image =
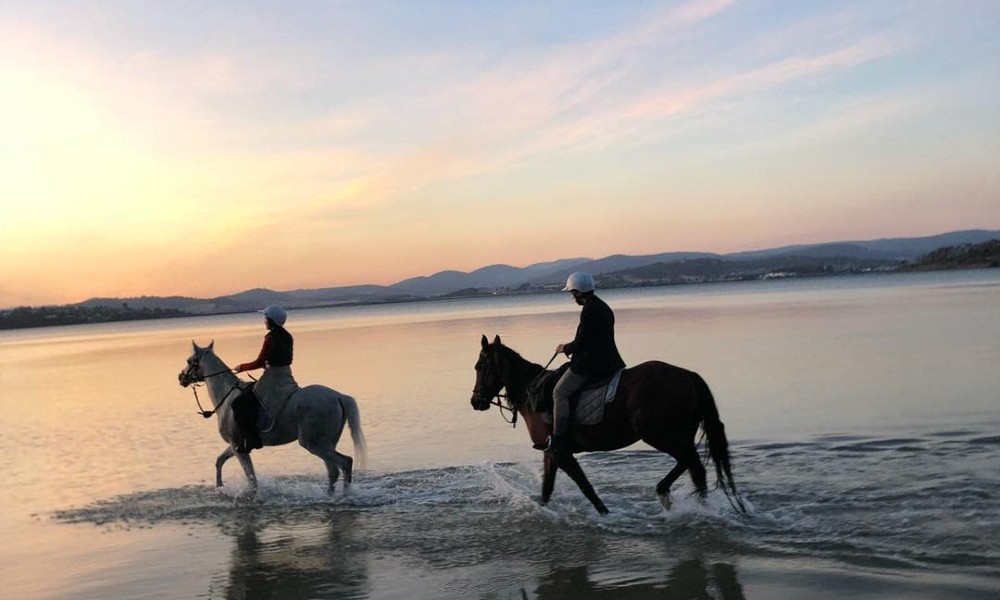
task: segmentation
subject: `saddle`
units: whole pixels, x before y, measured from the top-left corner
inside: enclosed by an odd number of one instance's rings
[[[254,431],[246,435],[258,435],[262,433],[269,433],[273,428],[277,417],[282,411],[290,396],[298,391],[297,387],[281,401],[276,412],[272,412],[268,405],[273,403],[270,398],[261,397],[261,393],[256,389],[250,390],[254,401],[246,404],[241,408],[234,407],[234,413],[241,413],[236,415],[237,423],[248,424],[252,423]],[[251,382],[242,382],[237,387],[244,392],[255,385]],[[265,394],[271,390],[264,390]]]
[[[270,401],[265,402],[265,399],[260,397],[260,394],[255,393],[258,411],[256,425],[258,431],[262,433],[268,433],[273,429],[276,419],[283,411],[291,396],[298,392],[301,388],[297,386],[292,391],[282,398],[279,395],[276,409],[272,412],[271,408],[267,407],[269,402],[273,407],[275,403]]]
[[[266,433],[270,431],[274,424],[274,420],[267,408],[263,403],[258,401],[259,407],[256,425],[257,430],[262,433]]]
[[[624,369],[620,369],[610,377],[586,383],[582,388],[569,398],[570,423],[581,425],[592,425],[600,422],[603,417],[605,405],[614,400],[621,374]],[[547,423],[551,423],[553,406],[553,391],[556,384],[570,365],[566,362],[553,372],[544,373],[529,385],[527,403],[532,412],[543,413],[543,418]]]

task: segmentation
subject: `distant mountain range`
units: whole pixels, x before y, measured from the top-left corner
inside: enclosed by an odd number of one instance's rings
[[[256,310],[268,304],[279,304],[291,308],[382,302],[401,302],[448,296],[468,296],[501,293],[522,293],[560,289],[570,272],[585,271],[594,275],[601,287],[679,283],[892,270],[942,247],[981,243],[1000,237],[1000,231],[966,230],[925,237],[833,242],[810,245],[800,245],[725,254],[698,252],[678,252],[636,256],[614,255],[601,258],[571,258],[519,267],[501,264],[487,266],[470,272],[444,271],[428,276],[410,278],[388,286],[364,285],[280,291],[259,288],[210,299],[180,297],[93,298],[73,306],[90,307],[120,307],[125,304],[132,309],[178,310],[194,314],[215,314]]]

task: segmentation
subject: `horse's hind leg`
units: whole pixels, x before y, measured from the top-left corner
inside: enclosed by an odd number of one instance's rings
[[[326,466],[328,474],[328,493],[332,494],[340,475],[340,471],[343,470],[345,478],[345,491],[351,482],[352,478],[353,459],[334,450],[332,442],[312,444],[307,445],[300,440],[300,444],[311,453],[323,460]]]
[[[338,460],[340,467],[344,474],[344,486],[345,492],[352,482],[353,464],[353,458],[347,455],[342,454],[334,450],[334,454]]]
[[[676,461],[676,465],[668,473],[656,486],[656,492],[665,508],[669,510],[673,504],[670,495],[670,488],[685,471],[693,468],[690,455],[686,446],[694,447],[685,439],[669,438],[665,439],[653,438],[642,438],[645,442],[657,449],[670,455]],[[694,460],[698,467],[702,466],[696,452],[694,452]],[[704,481],[704,471],[702,467],[702,478]],[[692,478],[696,477],[693,470]]]
[[[656,486],[656,492],[664,506],[669,509],[671,504],[670,495],[670,489],[672,485],[688,467],[683,461],[678,461],[674,467]]]
[[[687,460],[686,460],[690,476],[698,494],[703,500],[707,495],[707,486],[706,471],[698,454],[697,449],[692,440],[688,445],[686,452]]]

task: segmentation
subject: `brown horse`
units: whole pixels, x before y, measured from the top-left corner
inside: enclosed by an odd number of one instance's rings
[[[570,431],[568,452],[545,452],[541,503],[545,504],[550,499],[558,467],[564,470],[577,484],[599,513],[606,514],[608,510],[596,493],[572,453],[583,451],[605,451],[619,449],[641,440],[674,458],[677,465],[656,485],[656,492],[668,509],[670,486],[687,469],[698,492],[703,498],[706,493],[706,472],[696,448],[695,437],[700,425],[704,429],[710,455],[715,465],[718,485],[740,513],[747,514],[732,477],[727,439],[713,396],[704,380],[697,373],[658,361],[648,361],[627,369],[622,373],[615,399],[607,405],[603,420],[598,424],[586,426],[574,425]],[[525,360],[518,353],[502,344],[498,335],[490,344],[484,334],[481,341],[482,348],[476,366],[476,380],[471,402],[473,408],[482,411],[493,405],[515,411],[522,416],[534,445],[543,445],[552,430],[541,413],[534,412],[527,403],[527,386],[545,370],[542,366]],[[505,406],[500,399],[504,387],[507,392]]]

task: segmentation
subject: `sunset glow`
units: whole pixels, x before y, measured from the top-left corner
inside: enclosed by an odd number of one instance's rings
[[[208,6],[120,2],[83,5],[49,2],[7,4],[0,11],[0,307],[77,302],[93,296],[181,295],[210,297],[262,286],[278,290],[372,283],[387,284],[447,269],[470,270],[498,262],[521,266],[565,257],[685,251],[725,252],[800,243],[934,234],[956,229],[1000,227],[1000,48],[996,41],[1000,4],[985,1],[841,2],[797,3],[690,0],[618,3],[227,3]]]

